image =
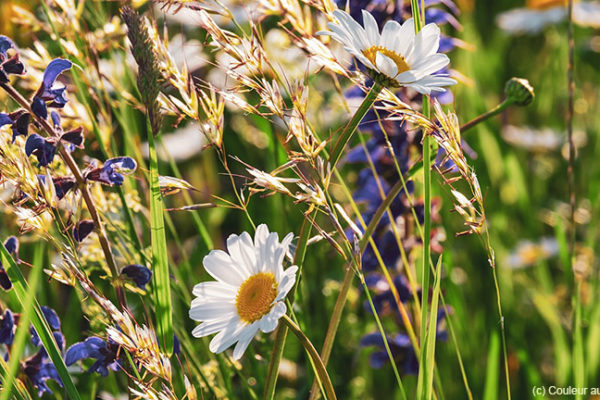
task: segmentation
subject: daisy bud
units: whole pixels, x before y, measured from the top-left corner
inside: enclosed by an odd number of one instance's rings
[[[534,89],[526,79],[512,77],[506,84],[505,87],[505,93],[508,100],[519,106],[526,106],[530,104],[533,100],[535,96]]]

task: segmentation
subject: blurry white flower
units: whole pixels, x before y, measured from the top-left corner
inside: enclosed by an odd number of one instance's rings
[[[497,22],[500,28],[512,34],[534,34],[539,32],[547,26],[559,23],[567,19],[567,0],[529,0],[525,8],[519,8],[510,10],[502,13],[497,16]],[[600,2],[576,2],[573,6],[573,22],[581,26],[592,27],[596,28],[600,27]]]
[[[219,332],[210,343],[209,348],[212,352],[220,353],[237,342],[233,354],[234,359],[240,358],[259,329],[266,333],[274,330],[279,320],[286,312],[285,297],[294,284],[298,267],[292,266],[284,270],[282,263],[294,234],[288,234],[280,243],[277,233],[270,233],[266,225],[262,224],[256,230],[254,241],[247,232],[229,236],[227,243],[228,253],[221,250],[213,250],[204,258],[203,263],[206,270],[216,281],[198,283],[192,291],[196,297],[192,302],[189,314],[191,319],[203,322],[192,331],[192,336],[201,337]]]
[[[507,264],[510,268],[518,269],[537,264],[539,261],[547,259],[557,254],[559,249],[556,239],[552,238],[542,238],[537,244],[528,240],[519,242],[517,246],[509,256]]]
[[[410,87],[422,94],[429,94],[433,91],[444,91],[444,86],[452,85],[457,82],[450,78],[433,74],[448,65],[449,59],[445,54],[437,53],[439,47],[440,31],[436,24],[428,24],[415,35],[414,19],[407,20],[402,25],[395,21],[388,21],[380,34],[376,19],[368,12],[363,10],[364,28],[348,14],[339,10],[333,12],[339,23],[329,23],[328,26],[331,31],[319,32],[319,34],[328,35],[340,43],[365,66],[389,79],[385,84]]]
[[[511,125],[508,125],[502,128],[502,136],[506,142],[533,152],[549,152],[558,149],[564,141],[564,137],[556,131],[550,128],[537,129],[533,129],[529,127],[523,127]]]

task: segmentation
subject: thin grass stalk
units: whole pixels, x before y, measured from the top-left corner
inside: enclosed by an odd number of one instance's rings
[[[324,394],[328,400],[336,400],[337,398],[330,379],[325,367],[315,348],[310,341],[302,331],[285,313],[282,318],[283,322],[287,325],[291,332],[294,333],[308,354],[314,364],[315,372],[323,386]]]
[[[271,358],[269,363],[263,396],[263,400],[273,400],[278,376],[280,362],[282,357],[288,330],[288,325],[282,324],[278,326],[275,336]],[[297,244],[293,264],[299,267],[298,277],[300,273],[304,260],[308,242],[312,229],[312,224],[308,218],[313,218],[309,216],[304,219]],[[299,278],[290,291],[287,297],[292,304],[299,282]]]
[[[76,180],[91,217],[94,223],[95,227],[104,256],[111,272],[111,280],[119,303],[123,309],[127,307],[126,299],[122,284],[118,279],[119,271],[116,262],[112,253],[110,244],[93,199],[81,172],[75,161],[69,152],[63,146],[59,146],[59,153]],[[6,91],[8,95],[22,107],[25,108],[36,121],[50,137],[58,137],[58,135],[48,121],[37,116],[32,110],[28,101],[9,84],[0,83],[0,87]]]
[[[375,101],[383,88],[381,84],[375,82],[369,91],[361,104],[351,119],[346,125],[336,142],[329,158],[330,167],[333,170],[337,164],[346,146],[351,139],[358,125]]]

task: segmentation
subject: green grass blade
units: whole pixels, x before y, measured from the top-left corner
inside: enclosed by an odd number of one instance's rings
[[[499,369],[500,361],[500,342],[498,332],[494,329],[491,334],[488,352],[486,374],[484,392],[483,400],[493,400],[498,398],[499,388],[499,377],[500,373]]]
[[[149,152],[150,192],[151,226],[151,238],[153,273],[154,298],[157,329],[160,343],[164,346],[164,351],[170,356],[173,350],[173,338],[172,311],[169,268],[166,239],[164,219],[163,213],[164,209],[163,199],[160,190],[159,182],[158,159],[153,135],[148,121],[147,132],[148,132]]]
[[[417,399],[431,399],[433,394],[433,382],[435,362],[435,351],[437,331],[437,313],[440,294],[441,268],[442,257],[440,256],[437,263],[435,275],[435,279],[431,302],[431,309],[429,317],[429,323],[427,327],[421,326],[425,331],[425,339],[419,359],[419,371],[417,391]]]
[[[42,256],[43,246],[38,246],[36,252],[33,264],[34,266],[29,278],[29,286],[25,300],[22,305],[19,322],[11,349],[10,354],[11,355],[6,373],[2,375],[2,380],[4,389],[0,395],[0,400],[8,400],[17,386],[12,386],[19,370],[21,357],[26,343],[26,339],[29,333],[29,328],[34,301],[36,297],[36,292],[40,278],[40,273],[42,270]]]
[[[34,312],[31,315],[31,321],[39,336],[63,383],[65,390],[71,400],[80,400],[79,394],[73,383],[62,358],[61,353],[53,337],[52,331],[45,318],[40,306],[35,298],[32,298]],[[15,303],[26,305],[31,290],[26,281],[19,268],[4,246],[0,245],[0,258],[13,285],[14,289],[9,292]]]

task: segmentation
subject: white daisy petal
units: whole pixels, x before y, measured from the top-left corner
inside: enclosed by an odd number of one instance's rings
[[[213,338],[209,344],[209,350],[214,353],[220,353],[229,347],[238,340],[243,331],[248,328],[248,325],[242,322],[237,319],[233,319],[229,321],[226,327],[222,330]]]
[[[246,350],[248,346],[256,334],[258,330],[251,329],[247,329],[241,334],[237,343],[234,349],[233,356],[234,360],[239,360]]]
[[[203,260],[203,264],[207,272],[214,278],[233,286],[238,286],[243,282],[245,277],[232,261],[228,254],[220,250],[212,250]]]
[[[282,302],[277,302],[269,314],[263,317],[259,322],[259,327],[262,332],[267,333],[272,332],[276,327],[279,319],[286,313],[287,309],[286,305]]]
[[[234,234],[230,235],[227,240],[227,248],[231,258],[238,266],[242,272],[244,279],[246,278],[255,272],[256,264],[256,255],[254,251],[254,245],[248,233],[245,232],[238,236]]]
[[[378,44],[380,39],[379,29],[376,21],[374,17],[366,10],[362,10],[363,22],[368,40],[370,44]]]
[[[449,59],[446,54],[438,53],[424,59],[418,66],[412,67],[417,76],[424,76],[429,75],[438,71],[443,68],[449,64]]]
[[[391,20],[386,23],[382,31],[381,36],[380,45],[385,48],[390,50],[395,51],[396,46],[400,38],[399,34],[401,30],[401,25],[397,21]]]
[[[220,282],[216,282],[212,281],[210,282],[203,282],[195,285],[192,291],[193,295],[200,297],[229,298],[233,295],[234,297],[236,293],[236,287]]]
[[[230,302],[214,302],[210,303],[204,303],[199,306],[192,305],[189,311],[189,317],[194,320],[199,321],[204,321],[217,318],[227,314],[227,315],[231,314],[235,312],[235,304]]]
[[[376,65],[378,70],[387,76],[391,78],[395,77],[398,73],[398,69],[395,62],[390,58],[386,56],[381,53],[377,53],[376,58]]]
[[[298,270],[298,266],[292,266],[285,270],[284,275],[281,280],[279,284],[278,291],[278,295],[275,301],[279,301],[286,297],[289,291],[293,286],[296,280],[296,274]]]
[[[229,322],[229,318],[223,318],[221,319],[217,319],[203,322],[203,323],[195,327],[192,331],[192,335],[195,337],[203,337],[217,332],[225,328]]]

